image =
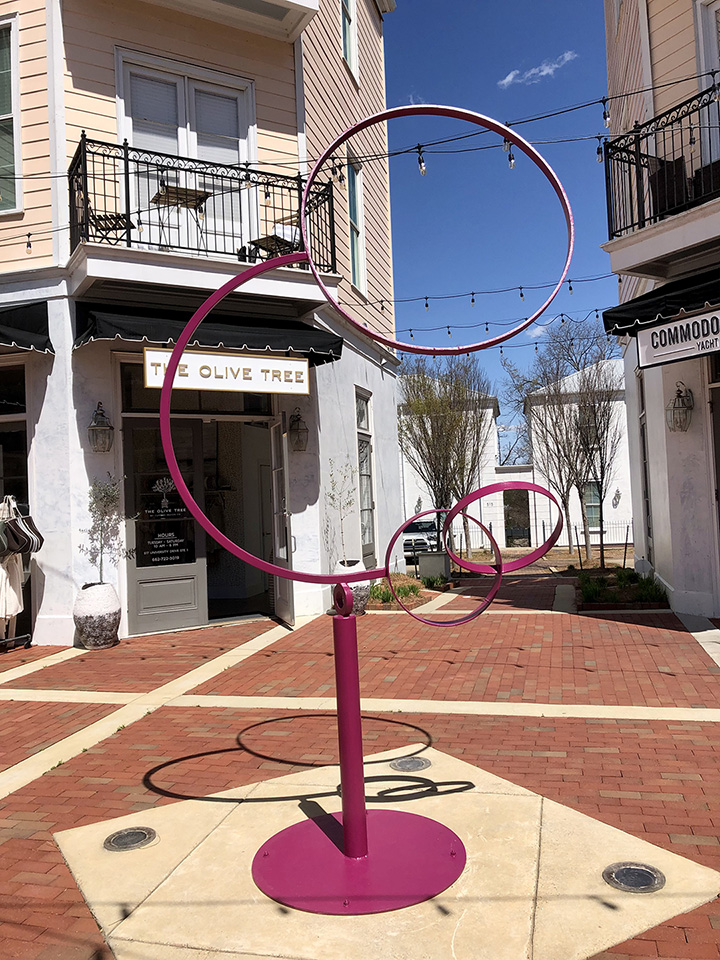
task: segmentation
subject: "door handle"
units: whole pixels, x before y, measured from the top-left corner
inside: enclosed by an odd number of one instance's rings
[[[296,552],[296,539],[294,535],[291,535],[291,551],[292,553]]]

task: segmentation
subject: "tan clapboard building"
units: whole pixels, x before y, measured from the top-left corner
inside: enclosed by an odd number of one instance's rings
[[[720,543],[718,519],[720,478],[720,118],[720,1],[708,0],[605,0],[608,76],[609,139],[605,149],[609,241],[603,246],[620,281],[620,305],[604,312],[605,329],[623,338],[633,501],[636,565],[662,581],[677,612],[720,616]]]
[[[297,213],[305,179],[324,147],[351,123],[385,108],[383,22],[396,0],[47,0],[0,0],[0,495],[12,494],[45,536],[44,547],[25,564],[25,608],[16,625],[40,643],[72,643],[74,598],[84,584],[99,579],[85,552],[89,486],[93,478],[122,477],[123,524],[117,566],[105,559],[104,577],[116,586],[122,609],[121,636],[158,632],[258,613],[272,613],[287,622],[328,608],[329,588],[297,584],[261,573],[220,549],[190,518],[169,477],[158,436],[159,389],[150,382],[145,352],[169,350],[195,309],[222,284],[261,261],[302,249]],[[328,308],[309,270],[298,265],[272,269],[227,298],[198,329],[194,348],[198,379],[174,394],[176,452],[186,480],[213,523],[246,549],[281,566],[326,574],[344,557],[375,565],[401,519],[397,456],[394,354],[348,327]],[[309,206],[310,252],[329,290],[370,328],[394,331],[386,129],[377,124],[349,142],[318,175]],[[341,519],[328,492],[346,475],[352,504]]]

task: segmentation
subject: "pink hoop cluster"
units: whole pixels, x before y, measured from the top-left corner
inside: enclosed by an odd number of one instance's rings
[[[338,612],[346,616],[352,611],[352,595],[346,584],[386,578],[397,601],[413,618],[427,624],[454,625],[465,623],[480,615],[490,604],[500,588],[503,573],[517,570],[539,559],[555,544],[562,528],[562,513],[555,497],[547,490],[536,484],[512,481],[495,483],[476,490],[450,509],[424,511],[406,521],[393,535],[386,551],[384,567],[347,574],[333,594]],[[169,359],[161,393],[160,410],[161,439],[169,471],[180,495],[191,514],[207,533],[232,554],[256,568],[274,576],[304,583],[337,585],[338,575],[311,574],[283,568],[253,555],[230,539],[212,523],[194,499],[181,473],[173,447],[170,418],[173,383],[182,356],[198,326],[219,303],[232,292],[264,273],[281,267],[307,263],[319,287],[334,310],[363,335],[394,349],[418,354],[447,355],[472,352],[500,344],[530,326],[544,311],[556,296],[568,272],[574,244],[573,218],[567,197],[557,176],[536,150],[513,130],[483,115],[453,107],[420,105],[395,108],[369,117],[351,127],[333,141],[314,166],[306,185],[302,200],[300,222],[305,250],[311,249],[306,221],[310,189],[325,161],[354,134],[376,124],[400,117],[427,115],[448,117],[468,121],[500,135],[528,156],[547,178],[559,199],[567,225],[567,250],[560,278],[542,306],[510,331],[482,342],[460,347],[433,347],[404,343],[385,336],[360,324],[331,295],[309,253],[303,251],[271,259],[247,269],[223,285],[204,302],[191,318],[177,342]],[[390,577],[391,554],[396,543],[410,522],[433,513],[445,514],[442,533],[447,552],[458,565],[471,572],[493,575],[495,579],[486,596],[472,613],[452,620],[432,621],[413,613],[397,596]],[[498,545],[489,529],[480,521],[465,512],[466,508],[483,497],[510,489],[524,489],[546,495],[558,509],[558,520],[551,536],[540,546],[523,557],[503,563]],[[490,541],[495,558],[495,564],[479,563],[458,557],[447,545],[448,533],[456,516],[463,516],[480,526]]]

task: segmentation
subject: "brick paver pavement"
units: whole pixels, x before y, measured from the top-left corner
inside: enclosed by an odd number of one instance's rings
[[[365,750],[370,753],[421,741],[707,866],[720,870],[720,723],[672,718],[672,707],[720,707],[720,669],[672,614],[585,616],[518,612],[484,616],[469,627],[440,629],[421,625],[404,615],[367,616],[358,620],[364,697],[507,702],[507,716],[378,711],[364,719]],[[334,691],[330,618],[321,617],[196,688],[192,694],[258,695],[257,709],[165,705],[119,730],[0,801],[0,960],[109,960],[97,927],[53,839],[54,832],[292,772],[310,766],[337,762],[336,728],[333,714],[262,708],[263,695],[331,696]],[[113,650],[74,658],[2,686],[7,692],[66,690],[146,691],[184,673],[273,626],[263,623],[126,641]],[[3,726],[3,761],[10,765],[117,708],[115,704],[41,703],[19,699],[0,703]],[[609,960],[643,957],[673,960],[720,960],[720,903],[715,902],[674,919],[602,955]],[[522,717],[512,713],[514,702],[654,706],[669,712],[656,720]],[[28,651],[12,651],[0,660],[0,670],[13,668]],[[526,592],[529,609],[537,601]]]
[[[245,621],[229,627],[225,626],[149,637],[130,638],[107,650],[90,652],[58,664],[49,666],[36,673],[21,677],[4,684],[3,688],[146,692],[182,675],[223,652],[261,633],[273,625],[269,622]],[[0,670],[4,664],[12,662],[8,659],[0,662]]]
[[[21,701],[0,701],[0,728],[2,732],[2,750],[0,754],[0,771],[6,769],[92,723],[116,709],[115,705],[76,703],[49,703]]]
[[[469,624],[442,629],[421,624],[404,614],[377,616],[370,614],[358,619],[358,630],[362,692],[366,697],[652,706],[714,707],[720,705],[720,670],[672,614],[634,615],[625,613],[600,616],[523,614],[516,616],[487,613]],[[331,617],[320,617],[279,643],[197,687],[195,694],[323,697],[335,690]]]

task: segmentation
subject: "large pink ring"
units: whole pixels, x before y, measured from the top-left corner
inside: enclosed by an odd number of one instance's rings
[[[507,126],[478,113],[454,107],[424,104],[392,108],[368,117],[352,126],[335,139],[315,163],[305,187],[302,200],[300,222],[305,250],[312,250],[306,220],[311,188],[323,165],[352,136],[373,125],[397,118],[412,116],[439,116],[463,120],[499,134],[526,155],[547,178],[559,199],[567,226],[567,248],[564,265],[559,280],[544,303],[532,315],[510,330],[485,341],[456,347],[431,347],[395,340],[369,328],[354,319],[331,294],[312,258],[308,252],[308,263],[317,283],[328,301],[342,317],[363,335],[392,348],[411,353],[434,355],[455,355],[484,349],[501,344],[527,328],[546,310],[561,288],[569,269],[574,245],[574,223],[569,201],[560,180],[549,165],[531,144]]]
[[[444,524],[444,531],[448,529],[455,517],[462,512],[470,504],[488,495],[511,489],[520,489],[543,494],[558,508],[558,520],[549,538],[536,549],[521,557],[501,564],[502,573],[508,573],[532,564],[546,554],[556,543],[561,533],[563,524],[562,511],[558,502],[550,491],[536,484],[519,481],[505,481],[488,485],[477,490],[462,499],[449,511]],[[460,560],[450,549],[446,548],[450,557],[468,570],[482,574],[491,574],[496,570],[494,565],[477,563],[467,560]]]
[[[495,574],[495,579],[486,596],[471,613],[455,619],[442,621],[425,618],[413,612],[413,610],[405,605],[397,594],[391,580],[390,576],[387,577],[390,591],[402,609],[414,619],[427,625],[451,626],[464,624],[473,620],[481,614],[493,601],[500,587],[502,579],[502,563],[500,551],[498,545],[489,529],[477,519],[468,515],[468,519],[478,524],[489,538],[497,563],[489,568],[489,572]],[[427,510],[417,514],[406,521],[396,532],[390,541],[386,553],[386,566],[389,570],[390,559],[394,545],[410,523],[425,516],[432,514],[447,513],[449,508]],[[469,561],[458,558],[454,554],[447,550],[453,559],[462,567],[469,569],[468,565]],[[447,520],[443,528],[444,540],[447,527]]]
[[[308,261],[307,255],[302,252],[272,259],[254,266],[225,283],[202,304],[189,321],[178,340],[169,358],[161,392],[160,409],[160,424],[162,444],[170,474],[182,499],[190,512],[203,529],[228,551],[256,568],[273,575],[300,582],[322,584],[336,584],[339,578],[337,574],[322,575],[299,572],[272,564],[250,553],[231,540],[211,522],[194,499],[179,469],[172,442],[170,418],[172,390],[175,375],[182,355],[197,327],[213,308],[234,290],[261,274],[279,267]],[[385,577],[388,572],[386,567],[346,574],[342,576],[343,583],[357,582]]]

